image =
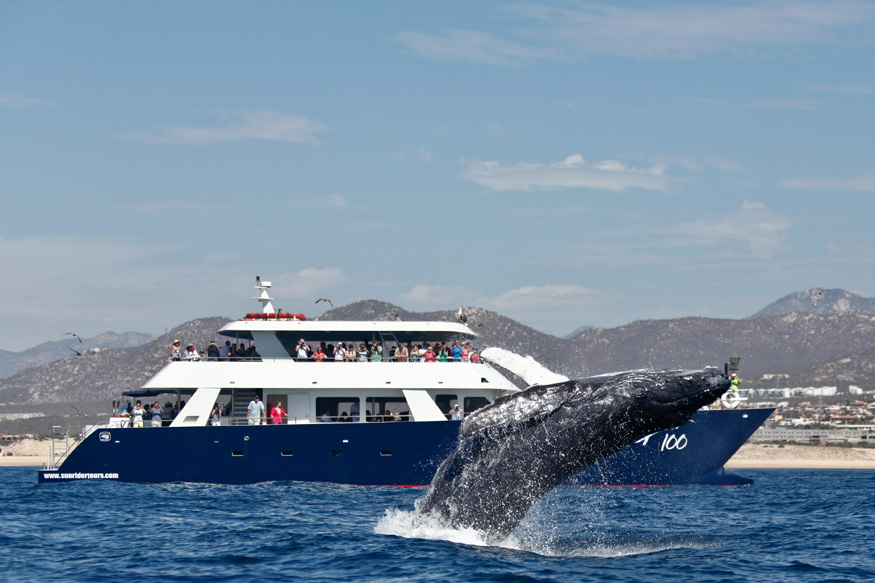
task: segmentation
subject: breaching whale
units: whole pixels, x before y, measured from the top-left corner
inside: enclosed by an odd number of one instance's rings
[[[543,495],[584,468],[651,433],[682,425],[701,407],[719,398],[729,388],[729,379],[714,368],[700,371],[630,371],[533,387],[499,399],[469,416],[462,422],[459,446],[440,466],[416,512],[420,517],[436,516],[456,528],[472,528],[482,533],[490,543],[504,540],[521,521],[534,503]]]

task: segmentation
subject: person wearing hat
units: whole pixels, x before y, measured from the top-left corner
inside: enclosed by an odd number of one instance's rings
[[[183,357],[188,360],[200,360],[200,355],[196,350],[194,344],[190,343],[187,346],[186,351]]]
[[[730,389],[734,391],[737,391],[740,387],[740,380],[734,372],[731,376],[730,385]]]
[[[180,340],[175,339],[171,346],[171,359],[176,361],[181,360],[181,353]]]

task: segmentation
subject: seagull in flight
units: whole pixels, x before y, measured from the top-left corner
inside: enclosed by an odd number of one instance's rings
[[[467,315],[463,313],[463,308],[461,305],[458,312],[458,318],[461,323],[466,324],[467,322]]]
[[[330,307],[334,308],[333,304],[331,300],[326,298],[318,298],[315,303],[317,304],[321,302],[327,302],[332,306]]]
[[[68,349],[69,349],[74,352],[77,356],[82,356],[84,353],[68,347]]]
[[[78,339],[81,344],[83,342],[80,336],[74,333],[70,332],[63,334],[66,335],[70,335]]]

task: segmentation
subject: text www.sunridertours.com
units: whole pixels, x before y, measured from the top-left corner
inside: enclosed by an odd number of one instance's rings
[[[44,474],[44,478],[51,479],[118,479],[118,473],[84,473],[78,472],[76,473],[48,473]]]

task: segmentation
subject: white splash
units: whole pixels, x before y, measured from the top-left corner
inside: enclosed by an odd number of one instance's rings
[[[529,385],[544,385],[569,381],[568,377],[552,372],[539,363],[531,356],[523,357],[510,351],[495,347],[483,349],[481,356],[516,375]]]
[[[378,522],[374,528],[376,534],[392,535],[407,538],[416,538],[428,540],[442,540],[454,543],[475,546],[497,546],[514,549],[519,549],[516,539],[511,535],[507,540],[497,544],[493,543],[487,543],[480,532],[474,529],[466,528],[457,528],[450,526],[443,521],[439,517],[419,514],[415,511],[405,511],[394,508],[386,509],[384,516]]]

